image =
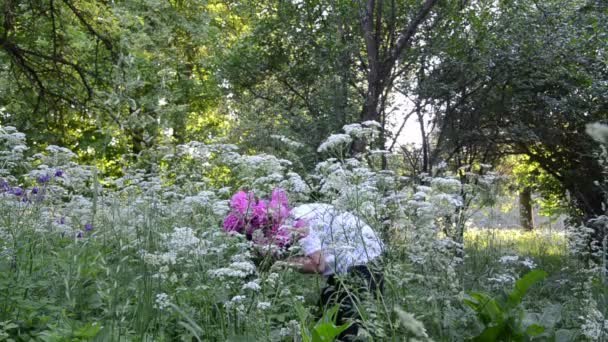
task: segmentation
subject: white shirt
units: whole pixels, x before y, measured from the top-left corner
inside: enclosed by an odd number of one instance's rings
[[[300,219],[305,220],[309,228],[309,232],[307,236],[299,240],[304,252],[308,256],[316,252],[321,251],[327,265],[324,275],[328,276],[332,274],[345,274],[351,266],[364,265],[378,256],[382,253],[383,245],[381,241],[369,225],[364,222],[358,217],[348,212],[340,213],[331,205],[327,204],[313,203],[315,204],[306,204],[293,208],[292,215],[296,220]]]

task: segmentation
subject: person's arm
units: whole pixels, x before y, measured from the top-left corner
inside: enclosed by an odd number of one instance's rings
[[[298,241],[301,246],[305,256],[301,257],[295,257],[289,258],[279,264],[282,264],[291,267],[297,271],[303,273],[324,273],[327,267],[325,259],[322,252],[321,241],[317,233],[314,229],[309,229],[307,227],[304,229],[298,229],[297,231],[302,237]]]
[[[287,265],[302,273],[317,273],[321,274],[325,271],[326,267],[325,260],[320,250],[304,257],[298,257],[288,258],[286,261]]]

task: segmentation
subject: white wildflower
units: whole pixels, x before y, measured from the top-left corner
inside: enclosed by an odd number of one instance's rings
[[[525,258],[525,259],[521,261],[521,264],[530,269],[532,269],[536,268],[536,264],[529,258]]]
[[[596,308],[592,307],[587,309],[587,315],[583,317],[579,317],[584,321],[581,327],[582,334],[591,340],[599,341],[603,337],[608,334],[608,325],[605,320],[603,314]]]
[[[176,283],[178,280],[178,278],[176,274],[174,273],[173,272],[169,278],[169,281],[172,283]]]
[[[354,124],[348,124],[344,126],[343,127],[344,132],[349,135],[355,137],[359,138],[364,136],[365,132],[363,128],[360,124],[356,123],[352,123]]]
[[[270,137],[277,140],[282,142],[283,143],[287,146],[293,148],[300,148],[304,146],[303,144],[293,140],[285,136],[281,135],[270,135]]]
[[[593,123],[591,123],[586,125],[586,133],[598,142],[605,144],[608,144],[608,125],[607,125],[597,122]]]
[[[229,210],[229,204],[228,200],[222,200],[218,201],[215,201],[212,208],[213,214],[218,216],[222,216],[226,215]]]
[[[502,274],[500,275],[495,276],[497,277],[492,277],[488,279],[489,281],[494,282],[501,285],[514,283],[515,282],[515,278],[512,276],[508,274]]]
[[[361,123],[363,126],[368,127],[374,127],[381,130],[382,126],[379,122],[373,120],[369,120]]]
[[[514,256],[510,256],[506,255],[508,256],[502,256],[499,260],[500,263],[505,264],[514,263],[518,261],[519,260],[519,256],[515,255]]]
[[[271,303],[269,302],[258,302],[257,307],[258,309],[263,311],[269,309],[271,307]]]
[[[167,234],[162,234],[163,238],[166,239],[165,244],[169,250],[173,250],[179,253],[184,252],[186,253],[191,251],[196,246],[200,243],[200,239],[195,236],[194,232],[191,228],[185,227],[175,227],[173,233]]]
[[[278,281],[280,277],[278,273],[273,273],[270,273],[266,279],[266,281],[269,285],[273,287],[277,285],[277,281]]]
[[[207,271],[211,277],[220,278],[245,278],[254,273],[255,273],[255,266],[250,262],[234,262],[229,265],[229,267],[216,269]]]
[[[261,287],[257,281],[250,281],[243,285],[243,290],[251,290],[255,292],[257,292],[261,290]]]
[[[238,295],[234,296],[231,300],[231,302],[235,303],[239,303],[245,300],[246,300],[247,297],[243,295]]]
[[[352,139],[350,135],[346,134],[332,134],[320,145],[317,151],[320,152],[326,152],[334,149],[339,147],[343,147],[351,143]]]
[[[169,307],[170,306],[170,302],[169,297],[166,293],[160,293],[156,295],[155,305],[154,305],[156,309],[163,310]]]
[[[420,185],[416,187],[416,190],[420,192],[431,192],[432,190],[432,188],[427,186]]]
[[[418,201],[422,201],[426,199],[427,195],[425,192],[419,191],[420,192],[416,192],[412,197],[414,200]]]
[[[413,334],[417,337],[428,339],[428,335],[425,328],[423,323],[416,319],[413,314],[407,312],[403,310],[397,308],[395,311],[398,313],[399,321],[405,329]]]

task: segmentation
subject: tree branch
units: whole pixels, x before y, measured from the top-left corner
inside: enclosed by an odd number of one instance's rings
[[[426,18],[430,12],[433,7],[437,4],[439,0],[426,0],[416,15],[406,28],[399,35],[396,40],[395,46],[387,57],[387,64],[391,65],[394,61],[401,57],[405,50],[411,45],[413,37],[416,33],[418,28]]]
[[[103,42],[109,52],[114,53],[113,45],[110,39],[103,35],[97,32],[92,26],[84,17],[83,13],[82,13],[68,0],[62,0],[70,9],[78,19],[81,23],[92,35],[96,37]]]

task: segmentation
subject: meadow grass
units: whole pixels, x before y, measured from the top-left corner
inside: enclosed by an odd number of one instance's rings
[[[246,255],[242,240],[229,237],[195,215],[178,215],[168,218],[154,205],[124,206],[108,203],[109,210],[98,218],[94,229],[83,236],[52,233],[40,211],[3,211],[3,226],[10,227],[12,258],[0,258],[0,332],[16,341],[36,340],[51,341],[163,341],[186,340],[216,341],[297,340],[302,326],[315,324],[318,296],[324,280],[319,276],[308,276],[282,270],[268,270],[236,281],[211,277],[209,273],[234,263],[234,255]],[[534,267],[547,271],[550,277],[531,291],[523,304],[531,311],[542,312],[543,308],[557,303],[565,307],[561,327],[575,329],[582,309],[576,307],[577,291],[585,281],[581,263],[569,254],[567,237],[561,232],[490,229],[471,229],[465,233],[464,260],[456,270],[461,286],[457,291],[483,291],[496,295],[512,288],[513,283],[502,279],[516,279]],[[474,317],[469,311],[447,312],[443,303],[447,301],[458,303],[448,278],[429,267],[412,265],[403,255],[388,260],[386,267],[387,287],[383,297],[373,310],[364,312],[363,318],[382,340],[398,340],[404,332],[392,318],[392,308],[398,309],[400,319],[415,317],[423,323],[429,336],[438,341],[460,341],[471,331]],[[197,257],[174,243],[189,244],[183,237],[175,237],[176,227],[190,226],[202,240],[187,248],[203,247],[205,254]],[[155,264],[142,257],[143,250],[157,258],[170,252],[176,248],[177,262]],[[587,288],[598,298],[606,298],[599,283]],[[256,291],[243,290],[243,284],[256,280],[261,289]],[[305,322],[299,319],[298,306],[308,314]],[[268,303],[271,309],[260,309],[260,303]],[[162,293],[168,297],[167,304],[162,301]],[[416,327],[419,322],[414,320],[409,325]],[[436,286],[435,292],[429,291],[430,286]]]

